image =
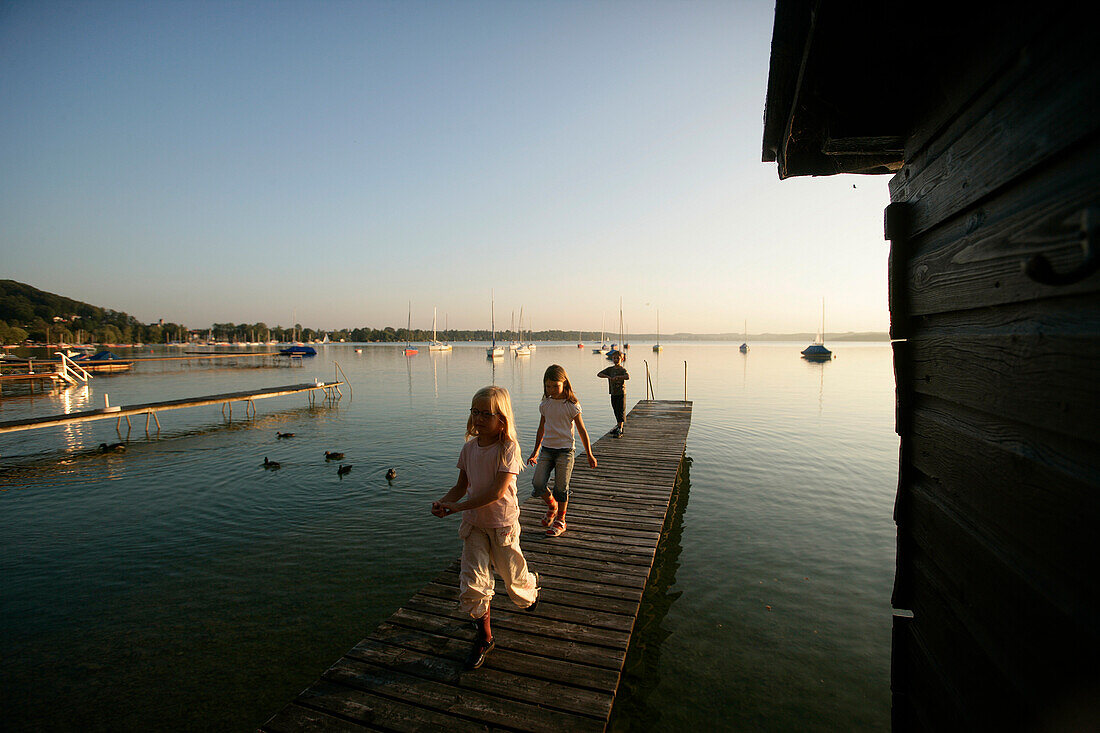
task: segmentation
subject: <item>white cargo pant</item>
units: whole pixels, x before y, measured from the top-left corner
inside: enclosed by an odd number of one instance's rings
[[[508,593],[514,603],[521,608],[529,607],[537,599],[538,593],[535,576],[529,572],[519,544],[520,526],[518,522],[514,526],[483,529],[464,522],[460,527],[459,534],[464,543],[461,559],[459,598],[459,609],[474,618],[482,618],[488,611],[495,587],[494,570],[502,577]]]

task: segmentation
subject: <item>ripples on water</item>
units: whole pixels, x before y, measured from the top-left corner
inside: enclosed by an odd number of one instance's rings
[[[457,555],[456,525],[430,517],[425,507],[453,483],[469,397],[491,380],[512,390],[525,449],[537,426],[542,370],[553,361],[567,366],[594,441],[614,423],[604,384],[593,375],[607,363],[588,349],[543,345],[528,359],[487,362],[480,347],[406,358],[393,346],[330,346],[301,370],[140,365],[134,374],[95,379],[88,389],[0,400],[0,420],[101,406],[106,391],[113,405],[202,395],[331,378],[335,358],[355,386],[335,407],[308,407],[302,396],[257,401],[257,418],[245,422],[239,403],[230,423],[215,406],[161,413],[162,433],[146,440],[143,420],[135,420],[126,454],[97,454],[99,443],[117,441],[112,420],[0,436],[0,613],[4,614],[3,704],[15,728],[147,729],[250,730],[268,718]],[[803,362],[796,344],[755,345],[747,356],[732,345],[668,345],[660,356],[646,350],[629,360],[628,405],[644,394],[644,360],[649,362],[659,398],[683,397],[683,360],[689,360],[689,398],[696,401],[678,514],[669,522],[611,725],[618,731],[684,726],[782,730],[885,729],[889,723],[889,640],[894,531],[891,516],[898,444],[893,431],[893,377],[889,345],[837,344],[837,361],[822,365]],[[343,451],[354,470],[341,480],[323,451]],[[283,465],[277,472],[261,468],[265,455]],[[399,471],[392,486],[383,476],[391,465]],[[297,433],[293,439],[276,440],[276,431]]]

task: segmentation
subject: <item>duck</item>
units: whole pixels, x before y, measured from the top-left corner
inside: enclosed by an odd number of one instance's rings
[[[387,480],[392,481],[397,477],[397,473],[395,469],[391,467],[387,472],[385,476]]]
[[[340,465],[338,469],[338,476],[343,476],[349,473],[353,466],[351,465]]]
[[[280,439],[287,438],[291,438],[295,436],[295,433],[287,433],[277,432],[277,438]]]
[[[122,443],[112,443],[114,444],[100,443],[99,449],[101,453],[114,452],[126,452],[126,446]]]
[[[325,451],[325,460],[341,460],[345,457],[343,452],[333,452]]]
[[[265,455],[263,466],[265,469],[274,470],[281,468],[281,464],[278,462],[270,461]]]

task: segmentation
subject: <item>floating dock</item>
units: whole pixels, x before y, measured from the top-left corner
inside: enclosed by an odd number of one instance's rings
[[[72,423],[106,419],[126,419],[129,426],[131,415],[146,415],[147,428],[149,417],[156,419],[156,412],[215,404],[221,404],[224,412],[228,406],[231,416],[232,402],[244,402],[246,415],[255,413],[254,400],[307,392],[311,397],[317,391],[323,391],[328,399],[340,395],[339,388],[345,381],[332,381],[273,387],[261,389],[125,406],[109,407],[86,411],[0,422],[0,433],[43,428]]]
[[[538,608],[531,615],[514,607],[499,580],[492,604],[492,622],[496,647],[479,670],[466,671],[462,664],[476,633],[470,618],[457,611],[458,561],[452,564],[259,729],[268,733],[303,731],[419,730],[602,731],[607,725],[642,598],[673,497],[691,420],[691,401],[639,401],[627,417],[624,437],[604,436],[593,445],[599,465],[594,471],[579,454],[573,475],[566,534],[550,539],[540,523],[546,505],[530,498],[521,506],[522,549],[542,588]],[[529,473],[520,476],[520,496],[530,495]],[[457,518],[443,520],[457,533]]]

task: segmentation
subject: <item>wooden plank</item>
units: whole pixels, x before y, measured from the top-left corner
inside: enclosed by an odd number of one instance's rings
[[[541,589],[539,599],[548,603],[564,604],[631,616],[636,615],[640,598],[628,599],[598,595],[585,592],[585,587],[579,583],[573,583],[549,576],[540,576]],[[457,588],[459,584],[459,573],[455,571],[445,571],[433,580],[435,584]],[[506,593],[503,584],[498,578],[495,592],[499,595]]]
[[[1069,436],[1091,436],[1095,421],[1095,406],[1100,404],[1100,383],[1094,377],[1095,365],[1100,357],[1100,339],[1095,335],[953,333],[949,335],[921,334],[909,340],[912,374],[912,387],[915,391],[997,416],[1008,421],[1025,422],[1050,431]]]
[[[540,596],[540,601],[537,611],[537,617],[630,633],[633,626],[636,608],[627,614],[616,613],[571,603],[564,594],[547,593],[547,597]],[[458,587],[432,582],[421,589],[420,593],[453,603],[458,603]],[[507,611],[517,610],[506,593],[497,593],[490,603],[494,610]]]
[[[933,399],[920,398],[914,411],[911,460],[914,466],[929,479],[939,501],[954,507],[956,513],[967,518],[992,546],[1013,557],[1012,562],[1066,614],[1084,618],[1100,599],[1095,585],[1079,581],[1091,574],[1096,544],[1093,533],[1100,524],[1100,497],[1095,490],[1095,477],[1100,475],[1100,454],[1086,441],[1049,434],[1024,424],[1003,421]]]
[[[471,718],[493,725],[539,733],[557,733],[563,729],[583,731],[603,731],[603,721],[559,711],[550,712],[541,707],[428,680],[410,675],[391,667],[383,667],[344,657],[325,672],[324,678],[350,687],[465,718]]]
[[[396,668],[412,676],[534,705],[540,705],[548,710],[604,718],[608,715],[613,695],[608,691],[600,692],[497,669],[491,667],[478,674],[468,674],[464,668],[464,659],[469,649],[469,644],[453,643],[438,649],[423,652],[369,638],[361,641],[345,655],[346,659],[361,661],[374,666]]]
[[[540,654],[518,651],[508,648],[502,641],[498,641],[497,647],[485,662],[485,668],[503,670],[530,677],[562,682],[578,687],[613,693],[618,683],[619,673],[614,670],[547,657]],[[385,622],[371,633],[370,637],[387,643],[455,659],[464,659],[476,634],[472,625],[450,625],[446,634],[438,634]]]
[[[333,388],[345,384],[342,382],[321,383],[293,385],[191,398],[184,398],[159,402],[125,406],[115,410],[100,409],[45,417],[29,418],[0,422],[0,433],[42,428],[74,423],[117,418],[169,410],[239,401],[248,401]]]
[[[950,146],[938,154],[934,148],[910,161],[890,181],[891,200],[913,203],[911,236],[923,232],[977,202],[1029,170],[1063,152],[1097,130],[1100,121],[1100,65],[1096,64],[1091,41],[1079,34],[1076,41],[1067,40],[1060,24],[1028,50],[1037,57],[1031,63],[1017,67],[1009,90],[995,84],[988,92],[994,99],[984,103],[980,100],[970,106],[982,113],[976,120],[962,114],[942,135]],[[1082,27],[1070,31],[1082,34]]]
[[[1049,259],[1057,272],[1070,271],[1082,261],[1083,212],[1100,205],[1095,173],[1100,166],[1100,139],[1093,139],[1079,152],[1020,180],[994,198],[960,216],[951,219],[907,243],[911,251],[900,275],[908,299],[905,305],[912,316],[1005,305],[1092,292],[1100,290],[1100,276],[1094,275],[1073,284],[1054,287],[1037,282],[1026,275],[1023,267],[1032,256],[1041,254]]]
[[[914,543],[914,616],[918,623],[929,613],[926,606],[937,592],[973,641],[975,651],[967,655],[987,679],[1004,677],[991,688],[1006,697],[1032,698],[1032,705],[1059,686],[1063,691],[1081,683],[1095,673],[1091,655],[1080,652],[1098,648],[1097,631],[1088,612],[1084,617],[1065,614],[1019,566],[1017,556],[993,545],[963,517],[956,514],[949,505],[939,502],[932,482],[924,478],[911,486]],[[940,664],[950,671],[954,686],[965,690],[970,682],[966,665],[952,667],[963,660],[940,660]],[[927,644],[939,655],[955,654],[959,646],[943,646],[951,639],[943,639]],[[1027,644],[1005,644],[1002,640],[1019,638],[1020,633],[1028,633]],[[944,624],[933,623],[931,627],[941,630]],[[985,704],[977,704],[973,709],[988,709]]]
[[[622,656],[619,650],[572,640],[559,640],[555,643],[549,643],[545,637],[527,634],[507,633],[496,639],[498,647],[534,655],[540,655],[552,659],[586,665],[607,670],[617,675],[621,668]],[[468,618],[458,617],[454,614],[442,615],[401,608],[388,621],[394,625],[441,635],[454,635],[459,628],[472,640],[475,632]],[[460,623],[454,623],[457,617]],[[494,621],[494,629],[498,626]]]

